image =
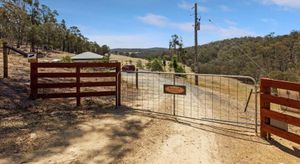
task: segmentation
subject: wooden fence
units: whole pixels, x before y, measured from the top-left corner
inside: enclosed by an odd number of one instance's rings
[[[8,78],[8,55],[10,50],[11,50],[24,56],[25,57],[26,57],[29,55],[23,51],[8,45],[8,43],[4,42],[3,43],[3,78]]]
[[[261,125],[261,137],[266,139],[270,139],[272,134],[273,134],[286,139],[294,142],[300,144],[300,136],[287,130],[282,129],[271,125],[271,119],[276,120],[288,125],[289,124],[293,125],[300,128],[300,118],[295,117],[290,115],[283,114],[275,111],[271,109],[271,103],[272,103],[300,110],[300,100],[286,98],[272,95],[271,92],[271,88],[278,89],[282,89],[286,90],[300,92],[300,84],[289,82],[275,80],[265,79],[261,79],[261,93],[260,97]]]
[[[80,98],[83,97],[108,96],[116,96],[116,107],[121,105],[120,97],[121,81],[121,72],[120,74],[121,67],[120,63],[31,63],[31,92],[30,96],[32,99],[43,98],[61,98],[76,97],[77,102],[77,106],[80,106]],[[51,89],[60,88],[76,88],[76,92],[72,93],[53,93],[47,94],[43,93],[43,94],[38,93],[38,89],[42,88],[53,88]],[[44,83],[38,82],[38,78],[76,78],[76,82],[70,83],[61,83],[57,82],[53,83]],[[110,91],[88,92],[81,92],[80,87],[106,87],[108,86],[115,86],[115,91]],[[38,68],[73,68],[77,71],[72,73],[54,72],[47,72],[39,73]],[[103,68],[114,69],[114,72],[106,72],[88,73],[84,73],[80,72],[81,68]],[[80,78],[92,78],[92,77],[96,78],[115,77],[113,81],[106,82],[81,82]]]

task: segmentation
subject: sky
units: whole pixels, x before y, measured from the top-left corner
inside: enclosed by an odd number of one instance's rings
[[[176,34],[182,37],[184,46],[192,46],[194,42],[193,24],[194,20],[193,4],[197,2],[199,6],[199,17],[201,17],[201,29],[199,33],[199,44],[205,44],[211,42],[230,38],[246,36],[264,36],[273,32],[277,35],[289,34],[292,30],[300,30],[300,0],[40,0],[40,3],[48,5],[52,9],[56,9],[59,13],[59,21],[64,18],[69,26],[78,26],[83,34],[91,40],[96,42],[101,45],[106,44],[113,48],[139,48],[162,47],[168,47],[171,35]]]

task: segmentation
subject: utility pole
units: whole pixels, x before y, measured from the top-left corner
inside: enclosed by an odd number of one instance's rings
[[[195,42],[194,49],[195,49],[194,62],[195,72],[198,73],[200,72],[198,72],[199,70],[198,59],[197,55],[198,57],[198,30],[200,30],[200,24],[198,16],[198,5],[199,4],[195,3],[194,8],[195,12],[194,17],[195,15],[194,33]],[[198,75],[195,75],[195,85],[198,85]]]

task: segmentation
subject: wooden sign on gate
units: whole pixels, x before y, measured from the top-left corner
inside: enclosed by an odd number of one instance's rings
[[[185,95],[186,95],[186,86],[176,85],[166,85],[165,83],[164,88],[164,93],[169,94]]]

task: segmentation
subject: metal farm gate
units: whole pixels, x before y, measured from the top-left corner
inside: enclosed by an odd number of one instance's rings
[[[132,109],[147,111],[187,118],[200,120],[218,122],[254,128],[257,133],[258,118],[257,103],[257,90],[256,81],[252,77],[244,76],[219,75],[207,74],[172,73],[155,72],[122,72],[121,91],[122,89],[121,97],[122,105]],[[198,85],[195,84],[196,77],[198,80]]]

